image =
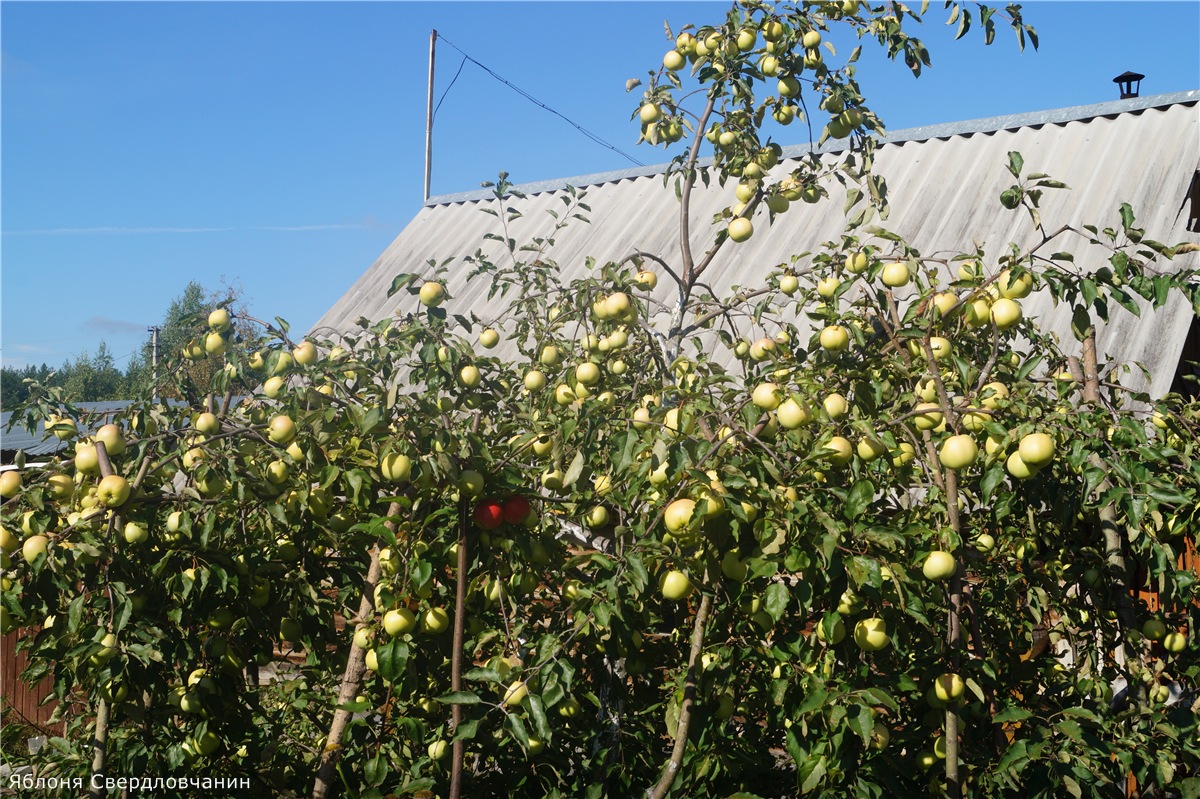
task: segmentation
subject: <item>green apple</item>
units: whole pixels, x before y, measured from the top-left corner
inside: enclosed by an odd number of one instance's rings
[[[840,352],[848,349],[850,342],[850,338],[849,331],[841,325],[836,324],[827,326],[820,332],[819,340],[820,346],[824,349],[831,352]]]
[[[216,332],[209,332],[204,339],[204,350],[208,355],[218,356],[222,355],[227,349],[228,343],[223,334]]]
[[[935,680],[933,688],[936,696],[942,703],[950,703],[958,701],[965,693],[965,682],[959,674],[953,673],[945,673],[938,676]]]
[[[49,493],[54,499],[61,500],[71,497],[74,492],[74,484],[72,480],[68,475],[62,474],[54,474],[47,477],[46,486]]]
[[[886,264],[880,274],[883,285],[893,288],[903,287],[909,283],[911,279],[911,273],[907,263],[903,262],[893,262]]]
[[[752,390],[751,400],[754,405],[763,410],[770,411],[774,410],[780,406],[782,398],[782,391],[776,383],[767,382],[758,385]]]
[[[702,515],[695,513],[696,502],[689,498],[680,498],[671,502],[664,511],[664,524],[669,533],[678,536],[696,531],[702,519]]]
[[[462,367],[457,378],[461,386],[468,388],[474,388],[478,387],[481,381],[481,374],[478,368],[473,365],[469,364]]]
[[[380,460],[380,472],[384,479],[391,482],[403,482],[409,480],[411,476],[412,463],[410,458],[406,455],[398,453],[390,453]]]
[[[1142,625],[1142,634],[1147,638],[1154,641],[1162,640],[1167,635],[1167,626],[1161,619],[1155,618],[1150,618]]]
[[[1021,305],[1015,300],[1003,297],[998,299],[990,306],[990,318],[999,330],[1008,330],[1020,322],[1023,316]]]
[[[600,378],[600,371],[598,365],[590,360],[577,365],[575,371],[575,375],[577,382],[586,386],[590,386],[596,384]]]
[[[1045,433],[1032,433],[1023,437],[1020,441],[1018,451],[1021,460],[1027,465],[1035,469],[1043,467],[1053,459],[1055,454],[1055,444],[1053,438]]]
[[[812,421],[812,414],[808,407],[800,402],[794,397],[790,397],[780,403],[776,411],[776,418],[781,426],[787,429],[795,429],[807,424]]]

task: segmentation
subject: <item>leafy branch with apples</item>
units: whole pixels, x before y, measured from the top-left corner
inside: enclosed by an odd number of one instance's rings
[[[824,34],[841,25],[919,73],[929,54],[908,32],[922,17],[904,5],[818,2],[774,6],[748,0],[716,24],[679,32],[633,114],[648,145],[684,146],[667,171],[680,203],[678,252],[633,251],[619,262],[558,265],[554,247],[590,214],[585,190],[562,190],[551,234],[525,243],[512,232],[526,199],[502,173],[484,207],[496,228],[464,263],[433,262],[393,280],[396,316],[295,339],[284,321],[241,320],[215,308],[163,370],[183,375],[191,359],[224,358],[206,398],[171,405],[140,397],[104,426],[35,382],[20,416],[70,445],[62,457],[2,474],[4,570],[0,625],[19,632],[31,683],[49,676],[64,731],[29,760],[41,776],[221,774],[277,796],[857,796],[1124,796],[1131,777],[1143,791],[1200,792],[1195,617],[1199,406],[1173,394],[1158,400],[1127,389],[1100,363],[1095,332],[1116,311],[1160,308],[1173,291],[1200,301],[1189,256],[1196,246],[1153,242],[1124,205],[1114,226],[1043,227],[1041,193],[1066,188],[1011,154],[1002,207],[1026,220],[1035,243],[928,257],[886,228],[886,182],[872,171],[879,120],[854,81],[857,49],[840,65]],[[720,295],[705,280],[717,254],[826,199],[830,180],[847,187],[846,231]],[[1069,355],[1020,305],[1038,289],[1071,306],[1080,355]],[[806,123],[816,140],[848,138],[840,155],[782,160],[766,126]],[[1037,44],[1017,5],[1003,11],[946,3],[961,36],[976,18],[990,44],[998,19]],[[716,219],[696,219],[689,202],[698,190],[730,195]],[[1070,248],[1102,251],[1106,268],[1079,270]],[[468,283],[487,285],[486,301],[471,308],[454,296]]]

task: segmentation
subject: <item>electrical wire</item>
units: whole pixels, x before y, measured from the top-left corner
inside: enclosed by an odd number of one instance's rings
[[[619,154],[638,166],[646,166],[644,164],[617,147],[584,128],[561,113],[535,98],[527,92],[500,76],[489,68],[473,58],[452,42],[444,37],[441,33],[437,33],[437,37],[460,53],[463,57],[482,69],[494,78],[541,108],[559,117],[575,128],[592,141]]]
[[[463,55],[462,61],[458,62],[458,71],[454,73],[454,80],[451,80],[450,84],[438,99],[438,105],[433,107],[433,119],[438,119],[438,109],[442,107],[442,102],[454,87],[454,84],[458,82],[458,77],[462,72],[462,68],[467,65],[467,56]]]

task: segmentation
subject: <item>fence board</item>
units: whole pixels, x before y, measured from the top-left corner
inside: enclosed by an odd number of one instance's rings
[[[0,695],[5,723],[20,722],[28,724],[50,734],[61,735],[63,731],[63,724],[48,724],[56,703],[38,706],[42,699],[52,692],[52,682],[48,676],[31,689],[19,677],[27,662],[25,652],[16,652],[16,645],[23,635],[35,633],[36,627],[17,630],[4,636],[0,643]]]

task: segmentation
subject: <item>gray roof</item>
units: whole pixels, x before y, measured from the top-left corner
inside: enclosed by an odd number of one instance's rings
[[[892,212],[885,224],[926,255],[960,251],[977,241],[987,249],[986,263],[994,264],[1008,242],[1033,243],[1037,235],[1023,213],[1003,212],[996,198],[1013,181],[1005,169],[1009,150],[1021,151],[1027,172],[1044,172],[1066,183],[1072,190],[1047,192],[1042,201],[1043,218],[1054,224],[1119,226],[1118,205],[1129,201],[1148,234],[1166,243],[1200,242],[1200,235],[1187,229],[1189,187],[1200,165],[1200,90],[892,132],[878,150],[875,172],[886,176]],[[590,224],[574,221],[558,234],[550,256],[568,277],[580,275],[587,256],[601,264],[621,259],[637,249],[662,254],[670,264],[678,260],[678,208],[673,185],[663,185],[664,165],[519,186],[527,198],[516,203],[524,215],[510,225],[510,234],[520,242],[549,234],[555,221],[545,211],[560,211],[566,185],[587,189]],[[494,231],[496,219],[480,210],[496,203],[487,191],[433,197],[375,262],[312,328],[318,334],[350,329],[361,316],[373,321],[416,306],[406,294],[387,299],[386,293],[397,272],[423,272],[429,260],[461,259],[479,250],[496,258],[501,249],[483,235]],[[822,242],[836,240],[844,228],[843,193],[833,183],[829,199],[815,206],[796,205],[768,227],[764,210],[755,217],[755,237],[740,245],[725,245],[704,278],[719,293],[733,285],[762,285],[765,276],[796,253],[816,251]],[[1194,311],[1180,296],[1152,318],[1118,311],[1098,342],[1106,358],[1144,363],[1155,376],[1149,390],[1157,396],[1169,388]],[[692,195],[694,251],[712,234],[704,223],[732,201],[732,188],[715,186]],[[447,281],[455,309],[469,309],[485,319],[501,307],[486,300],[487,285],[466,286],[464,270]],[[1053,308],[1049,296],[1034,295],[1024,302],[1027,315],[1036,316],[1069,347],[1069,311]],[[783,149],[786,160],[810,152],[809,144]],[[652,296],[663,301],[671,294],[670,280],[663,280]],[[1086,241],[1066,241],[1061,248],[1084,252]],[[1104,262],[1097,252],[1079,264],[1094,268]],[[836,141],[812,150],[831,153],[845,147]],[[775,174],[785,174],[793,169],[784,159]]]
[[[69,444],[53,436],[46,436],[43,422],[39,420],[32,431],[19,423],[11,430],[7,429],[15,412],[5,411],[0,414],[0,452],[5,453],[5,461],[9,460],[12,454],[23,450],[27,456],[45,456],[64,450]],[[91,433],[110,421],[112,417],[123,411],[135,401],[132,400],[77,402],[72,406],[81,412],[80,430],[85,433]],[[175,406],[184,404],[181,400],[167,399],[165,404]]]
[[[19,424],[8,430],[8,426],[13,415],[11,411],[0,413],[0,450],[7,453],[22,450],[29,456],[43,456],[66,449],[67,443],[53,436],[46,437],[43,423],[39,419],[33,431]],[[130,404],[129,399],[119,401],[91,402],[77,403],[75,407],[90,414],[93,421],[90,429],[97,429],[105,423],[105,416],[118,413]]]

